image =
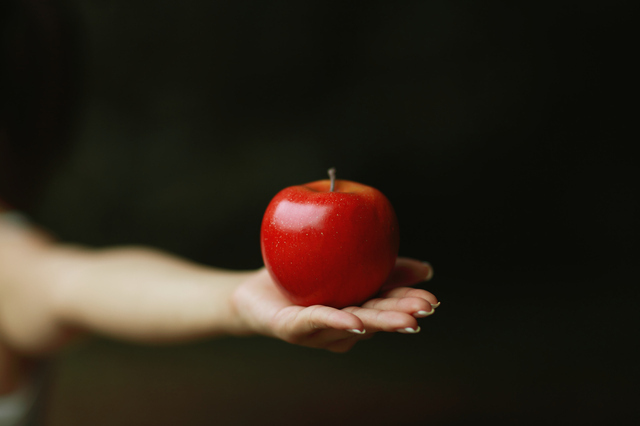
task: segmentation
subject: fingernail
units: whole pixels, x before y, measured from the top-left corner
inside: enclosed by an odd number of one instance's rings
[[[434,313],[434,309],[433,309],[432,310],[428,312],[422,310],[415,313],[414,316],[419,317],[426,317],[433,314]],[[433,305],[432,304],[432,309],[433,307]]]
[[[361,330],[355,329],[351,329],[347,330],[347,331],[352,333],[361,335],[366,333],[366,331],[365,329]]]
[[[434,309],[440,306],[440,302],[439,302],[435,304],[431,304],[432,308]]]
[[[428,262],[421,262],[426,266],[428,266],[428,272],[424,280],[427,281],[431,280],[433,276],[433,269],[432,265]]]
[[[404,334],[415,334],[421,331],[419,325],[416,329],[408,327],[403,329],[398,329],[397,332]]]

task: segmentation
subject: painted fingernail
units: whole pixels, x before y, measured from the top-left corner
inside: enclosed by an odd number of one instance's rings
[[[428,271],[426,276],[423,280],[428,281],[432,279],[433,275],[433,269],[432,265],[428,262],[422,262],[424,265],[428,267]]]
[[[355,329],[351,329],[347,330],[347,331],[352,333],[361,335],[366,333],[366,331],[365,329],[361,330]]]
[[[414,329],[414,328],[409,327],[401,329],[398,329],[397,332],[405,334],[415,334],[419,332],[421,330],[419,326],[418,327]]]
[[[431,304],[432,308],[434,309],[440,306],[440,302],[439,302],[435,304]]]
[[[422,310],[415,313],[414,316],[419,317],[426,317],[433,314],[434,313],[434,309],[432,309],[432,310],[428,312]],[[432,306],[433,308],[433,305]]]

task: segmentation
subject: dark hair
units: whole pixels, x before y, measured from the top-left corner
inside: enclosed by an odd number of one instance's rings
[[[74,46],[70,16],[57,0],[3,0],[0,7],[0,196],[14,206],[27,210],[33,207],[52,167],[65,150],[69,135],[72,101],[74,97]]]

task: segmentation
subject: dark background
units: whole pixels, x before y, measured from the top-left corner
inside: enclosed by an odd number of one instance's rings
[[[158,247],[206,264],[231,268],[255,268],[262,265],[258,239],[261,217],[271,197],[282,188],[324,178],[327,168],[335,166],[340,177],[372,185],[386,194],[396,208],[401,228],[401,254],[430,261],[437,272],[427,287],[443,302],[436,315],[422,321],[418,336],[381,335],[341,356],[260,338],[220,340],[170,348],[140,347],[99,339],[72,348],[59,359],[50,407],[51,425],[352,424],[595,424],[638,420],[637,311],[638,167],[630,149],[638,134],[630,121],[638,115],[633,87],[632,9],[625,2],[482,2],[472,1],[392,2],[168,1],[80,0],[66,2],[67,19],[76,32],[78,98],[69,152],[31,214],[65,240],[97,246],[135,243]]]

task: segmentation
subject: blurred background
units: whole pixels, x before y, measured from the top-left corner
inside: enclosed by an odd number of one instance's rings
[[[435,315],[422,321],[419,336],[380,335],[341,356],[260,338],[216,340],[177,347],[140,347],[98,338],[71,348],[57,360],[48,412],[50,425],[341,425],[470,424],[590,424],[638,420],[637,312],[638,166],[630,148],[637,137],[633,90],[631,2],[584,2],[368,1],[179,1],[71,0],[62,2],[25,1],[26,9],[6,7],[8,27],[17,34],[41,34],[60,69],[72,98],[66,150],[50,149],[45,160],[56,164],[29,213],[64,240],[95,246],[144,243],[205,264],[236,269],[260,267],[259,228],[267,203],[281,188],[325,178],[328,167],[336,166],[339,177],[378,187],[395,205],[401,228],[401,255],[427,260],[435,266],[435,278],[425,286],[443,302]]]

